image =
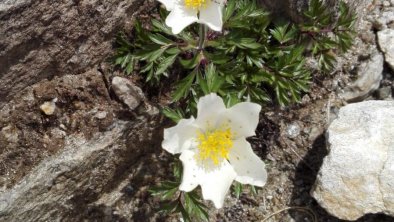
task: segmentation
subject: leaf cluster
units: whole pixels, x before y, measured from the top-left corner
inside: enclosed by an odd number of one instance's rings
[[[319,67],[321,70],[326,72],[332,70],[336,61],[336,51],[343,53],[350,49],[355,32],[354,31],[354,25],[356,18],[355,14],[344,1],[339,1],[338,6],[339,10],[336,14],[320,0],[311,0],[309,7],[304,13],[305,17],[304,23],[300,24],[301,36],[304,40],[303,41],[309,43],[310,50],[313,56],[317,58]]]
[[[208,208],[203,202],[197,190],[195,190],[188,192],[179,191],[179,186],[181,181],[182,173],[182,167],[180,162],[176,162],[173,167],[173,174],[176,180],[172,181],[166,181],[150,189],[150,193],[154,196],[158,196],[163,202],[160,207],[159,212],[168,214],[175,213],[180,213],[182,217],[185,222],[198,221],[209,221],[209,216],[207,212]]]
[[[166,12],[160,9],[161,20],[151,19],[151,29],[144,29],[138,21],[136,23],[131,43],[124,35],[119,35],[117,41],[118,45],[115,62],[128,73],[135,71],[145,75],[147,82],[158,84],[163,76],[173,79],[173,101],[187,100],[182,110],[167,110],[166,115],[172,117],[176,116],[181,117],[180,113],[195,113],[195,102],[199,97],[212,92],[221,95],[229,106],[245,100],[250,100],[261,104],[272,103],[277,103],[283,106],[300,100],[302,94],[308,91],[312,71],[305,64],[306,56],[311,55],[316,57],[321,71],[330,71],[335,63],[335,52],[339,51],[344,52],[350,48],[355,18],[354,14],[344,2],[340,1],[338,16],[330,11],[322,0],[311,0],[310,7],[306,10],[304,22],[300,24],[281,23],[273,22],[269,13],[257,5],[256,1],[244,0],[229,0],[224,11],[224,25],[222,33],[208,31],[204,49],[198,49],[198,32],[195,26],[188,28],[176,37],[164,23]]]
[[[170,28],[165,25],[162,21],[167,14],[162,8],[160,11],[161,20],[153,19],[151,21],[151,29],[147,29],[143,27],[140,21],[136,21],[134,27],[131,40],[123,33],[119,33],[116,39],[117,46],[114,58],[115,65],[119,65],[128,74],[134,73],[132,71],[137,71],[141,74],[145,74],[147,82],[156,83],[160,80],[162,76],[168,77],[172,66],[177,60],[181,52],[185,52],[192,47],[193,39],[189,35],[185,33],[175,36],[172,34]]]

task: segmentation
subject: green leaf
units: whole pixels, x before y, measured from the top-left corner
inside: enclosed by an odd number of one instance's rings
[[[175,61],[178,55],[179,54],[175,54],[170,56],[169,56],[163,59],[159,64],[155,73],[155,75],[159,75],[165,72]]]
[[[176,161],[174,164],[173,169],[173,173],[175,178],[180,182],[182,175],[182,165],[180,161]]]
[[[131,74],[132,73],[134,69],[134,65],[135,61],[134,57],[131,57],[125,69],[125,70],[127,74]]]
[[[176,209],[177,208],[179,203],[178,202],[177,200],[173,201],[170,202],[166,203],[165,203],[161,205],[159,213],[160,212],[169,213],[173,213]]]
[[[197,73],[197,70],[194,70],[187,76],[183,79],[177,84],[175,92],[173,94],[173,100],[176,101],[177,101],[182,98],[186,97],[190,90],[192,83],[193,83]]]
[[[207,81],[203,78],[201,72],[198,71],[197,76],[197,82],[199,85],[205,96],[206,95],[210,93],[210,91],[208,87]]]
[[[252,185],[248,186],[250,187],[250,190],[252,194],[256,197],[258,193],[258,191],[256,187]]]
[[[167,49],[167,47],[161,47],[156,50],[148,53],[147,58],[146,60],[150,62],[152,62],[156,61],[159,57],[163,55],[163,54]],[[142,60],[144,60],[143,58]]]
[[[184,197],[186,209],[189,215],[193,215],[204,221],[209,221],[209,216],[206,210],[207,210],[207,207],[198,199],[200,199],[198,195],[194,191],[188,193],[184,193]]]
[[[275,39],[282,44],[294,39],[295,29],[291,28],[289,30],[289,24],[284,24],[286,25],[281,25],[276,27],[275,29],[271,29],[270,32]]]
[[[178,109],[174,110],[168,107],[166,107],[162,109],[162,113],[168,118],[172,120],[177,123],[178,122],[180,122],[178,121],[184,118],[184,117],[183,113]]]
[[[151,22],[153,26],[155,31],[162,32],[168,35],[173,35],[171,29],[162,22],[155,19],[152,19]]]
[[[158,33],[152,34],[154,33],[149,33],[148,36],[150,40],[159,45],[163,45],[163,46],[172,44],[173,42],[173,41]]]
[[[215,93],[219,91],[224,82],[224,79],[219,76],[215,66],[213,63],[210,63],[206,68],[205,70],[207,87],[207,94],[210,93],[214,92]]]
[[[185,209],[182,204],[179,203],[176,209],[177,212],[180,212],[184,221],[185,222],[190,222],[192,221],[190,216],[188,212]]]
[[[181,65],[185,68],[188,69],[192,69],[196,67],[199,63],[201,59],[202,55],[203,54],[199,53],[195,55],[194,55],[192,59],[187,59],[189,60],[183,59],[181,59],[179,60]]]
[[[233,186],[233,190],[234,194],[235,195],[238,200],[242,192],[243,188],[242,184],[237,182],[235,182]]]

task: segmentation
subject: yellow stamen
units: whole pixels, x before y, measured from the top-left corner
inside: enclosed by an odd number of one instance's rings
[[[185,6],[189,8],[198,9],[203,8],[201,7],[206,7],[208,3],[211,0],[184,0]]]
[[[228,159],[229,151],[233,144],[232,138],[233,136],[230,129],[220,130],[222,129],[215,129],[217,130],[209,131],[204,133],[200,132],[198,134],[198,143],[199,141],[198,149],[199,151],[197,155],[197,159],[203,162],[207,160],[212,160],[215,166],[221,163],[224,159]]]

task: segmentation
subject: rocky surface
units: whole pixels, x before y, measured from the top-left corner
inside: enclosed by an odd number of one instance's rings
[[[394,102],[390,101],[366,101],[345,106],[340,109],[338,119],[334,120],[327,130],[327,142],[329,153],[324,159],[312,192],[313,197],[318,201],[320,205],[333,215],[341,219],[350,220],[355,220],[369,213],[377,213],[382,212],[387,214],[394,215],[394,115]]]
[[[63,0],[57,1],[43,0],[37,1],[25,0],[11,1],[0,1],[0,49],[0,86],[0,108],[17,93],[29,86],[40,81],[68,74],[77,74],[85,72],[92,68],[109,56],[112,52],[113,37],[121,29],[131,26],[131,16],[138,8],[142,1],[131,1],[116,0],[112,1],[86,0]]]
[[[37,84],[28,87],[20,93],[14,96],[14,99],[0,109],[0,129],[2,129],[0,135],[0,143],[3,147],[0,151],[0,157],[2,164],[0,164],[0,187],[9,187],[22,178],[36,164],[43,159],[54,154],[62,148],[68,135],[76,133],[82,133],[88,138],[97,132],[106,130],[112,123],[116,114],[117,106],[111,100],[101,73],[93,70],[80,75],[68,75],[61,77],[57,77],[50,81],[43,81]],[[96,118],[96,115],[102,111],[108,112],[104,118]]]
[[[379,45],[381,49],[385,56],[385,60],[391,68],[393,71],[394,69],[394,26],[393,29],[386,29],[378,32],[377,37],[378,35],[378,39]],[[393,15],[392,15],[394,18],[394,6],[393,9]]]
[[[382,54],[375,49],[373,53],[365,60],[361,62],[357,69],[357,79],[353,83],[346,87],[340,95],[345,100],[350,102],[361,101],[366,98],[379,88],[381,81],[383,77],[382,71],[383,73],[384,58]]]
[[[156,109],[145,101],[136,109],[131,109],[111,99],[110,93],[100,72],[92,70],[82,74],[57,77],[50,81],[45,81],[27,88],[0,110],[0,145],[0,158],[3,162],[0,166],[0,221],[49,221],[68,220],[79,221],[105,217],[110,218],[131,218],[131,212],[137,211],[133,207],[123,211],[113,213],[118,200],[130,196],[123,189],[130,186],[130,181],[136,184],[142,181],[146,184],[156,178],[138,176],[141,169],[141,161],[146,161],[161,141],[154,138],[161,133],[160,120],[157,116],[158,112],[151,112]],[[42,110],[42,102],[57,105],[49,114]],[[152,162],[143,168],[158,165]],[[151,170],[157,174],[159,170]],[[147,155],[146,159],[141,157]],[[139,199],[134,197],[134,201]]]

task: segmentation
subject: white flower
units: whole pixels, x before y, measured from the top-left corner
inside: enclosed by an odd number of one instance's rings
[[[217,31],[221,31],[223,23],[222,18],[222,10],[225,0],[158,0],[163,3],[167,10],[171,11],[166,20],[167,26],[171,27],[174,34],[178,34],[186,27],[191,24],[195,22],[206,24],[210,29]]]
[[[249,102],[244,102],[227,109],[220,97],[213,93],[199,99],[197,106],[198,110],[197,118],[183,119],[175,126],[164,130],[164,138],[162,145],[164,149],[173,154],[181,153],[180,158],[183,165],[183,175],[180,190],[187,192],[191,191],[199,185],[201,186],[204,199],[212,200],[216,208],[222,208],[224,199],[234,179],[243,184],[250,184],[256,186],[264,186],[266,182],[267,176],[264,163],[253,151],[250,145],[245,138],[254,135],[258,122],[261,106],[257,104]]]

